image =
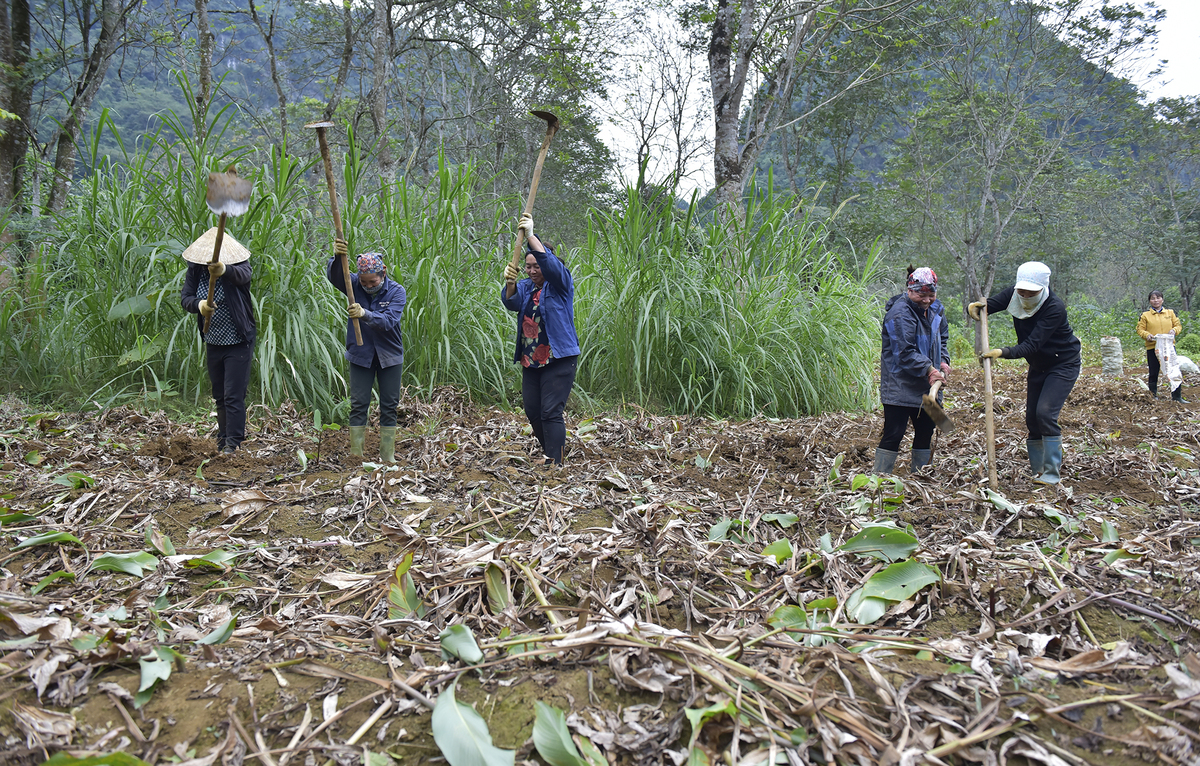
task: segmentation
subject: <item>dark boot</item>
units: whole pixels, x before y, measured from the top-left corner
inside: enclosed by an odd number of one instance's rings
[[[1034,479],[1034,483],[1049,485],[1054,485],[1059,483],[1061,479],[1061,466],[1063,461],[1062,444],[1062,436],[1044,437],[1042,441],[1044,449],[1043,456],[1044,463],[1043,465],[1044,471],[1041,476]]]
[[[1173,390],[1171,400],[1182,403],[1187,403],[1187,400],[1184,399],[1182,393],[1182,385]]]
[[[891,474],[899,452],[877,448],[875,452],[874,466],[872,472],[876,474]]]
[[[932,459],[932,449],[913,449],[910,465],[910,472],[914,472],[930,464]]]
[[[217,438],[217,452],[219,453],[224,451],[226,445],[227,433],[227,414],[224,407],[218,407],[217,412],[218,431]]]
[[[1035,440],[1031,439],[1026,441],[1029,462],[1032,473],[1034,477],[1039,477],[1045,472],[1044,449],[1043,440],[1039,438]]]

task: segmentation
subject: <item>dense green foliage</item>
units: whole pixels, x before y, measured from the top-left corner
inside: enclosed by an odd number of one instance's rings
[[[77,397],[102,405],[129,400],[204,402],[209,390],[195,317],[179,308],[183,248],[214,223],[203,202],[206,173],[236,160],[243,175],[256,181],[249,213],[230,221],[228,231],[253,252],[253,296],[260,330],[251,392],[268,406],[290,399],[339,417],[345,414],[344,299],[324,278],[331,240],[326,189],[310,163],[277,150],[265,155],[247,149],[219,152],[233,117],[229,110],[212,116],[204,141],[193,141],[184,121],[168,114],[151,144],[118,165],[99,161],[43,236],[18,278],[0,293],[0,362],[9,372],[4,384],[36,395]],[[844,269],[824,247],[822,226],[803,217],[793,197],[766,196],[752,203],[746,224],[702,226],[694,210],[647,204],[632,191],[619,209],[580,211],[588,234],[585,244],[566,253],[577,283],[577,319],[583,351],[578,389],[593,400],[634,402],[672,411],[747,416],[761,412],[783,415],[868,405],[873,399],[874,305],[865,291],[873,270]],[[364,172],[369,165],[351,134],[339,167],[345,186],[343,217],[351,252],[384,249],[391,275],[407,288],[405,384],[426,391],[446,383],[464,387],[481,400],[502,401],[515,397],[520,378],[511,357],[517,323],[499,303],[500,273],[508,254],[515,200],[497,197],[471,165],[442,162],[431,184],[402,181],[382,188]],[[112,126],[103,119],[92,137],[92,149]]]

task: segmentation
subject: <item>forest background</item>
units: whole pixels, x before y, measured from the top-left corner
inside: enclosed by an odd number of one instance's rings
[[[0,4],[0,363],[7,372],[0,387],[32,399],[100,406],[133,400],[185,409],[205,407],[208,387],[195,321],[178,307],[182,249],[215,222],[203,204],[205,176],[233,162],[256,183],[251,211],[230,222],[230,232],[254,252],[254,294],[260,331],[252,393],[264,405],[291,399],[335,419],[345,417],[344,300],[323,278],[332,238],[327,193],[307,121],[332,118],[336,168],[351,251],[384,250],[391,275],[407,287],[405,383],[423,392],[450,383],[485,401],[511,401],[520,381],[510,356],[516,324],[499,303],[500,277],[544,128],[527,110],[551,108],[565,123],[552,146],[535,209],[538,231],[568,259],[577,282],[577,319],[583,351],[577,391],[585,404],[631,402],[665,411],[745,417],[873,406],[879,311],[910,263],[935,267],[952,324],[952,356],[966,363],[973,341],[961,310],[966,301],[1004,287],[1021,261],[1044,260],[1093,359],[1099,336],[1118,335],[1131,362],[1142,355],[1133,327],[1150,288],[1161,288],[1186,322],[1180,348],[1200,355],[1193,310],[1200,278],[1199,97],[1149,99],[1140,87],[1151,77],[1156,29],[1166,18],[1152,3],[964,0],[622,2],[455,1],[3,0]],[[1011,341],[1011,325],[992,326],[996,342]]]

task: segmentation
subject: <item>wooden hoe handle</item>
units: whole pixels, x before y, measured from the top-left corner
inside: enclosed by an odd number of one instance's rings
[[[328,146],[324,127],[317,127],[316,130],[331,202],[331,209],[336,239],[343,240],[343,230],[338,205],[330,151]],[[353,292],[350,269],[347,258],[340,255],[335,255],[341,263],[348,307],[355,302]],[[351,319],[356,342],[359,347],[363,345],[360,323],[358,318]]]

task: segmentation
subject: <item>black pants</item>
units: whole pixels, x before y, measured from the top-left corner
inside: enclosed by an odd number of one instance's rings
[[[577,355],[553,360],[546,366],[538,368],[523,368],[522,387],[522,397],[524,409],[533,431],[546,456],[559,465],[564,461],[562,454],[566,439],[566,433],[563,412],[575,378],[577,369]]]
[[[914,427],[913,449],[930,449],[935,424],[923,408],[884,404],[884,426],[879,448],[897,452],[910,420]]]
[[[1146,354],[1149,371],[1148,380],[1149,389],[1152,395],[1156,395],[1161,368],[1155,349],[1147,349]]]
[[[1081,372],[1080,361],[1076,361],[1044,369],[1029,369],[1027,381],[1026,423],[1030,440],[1061,436],[1058,418],[1066,400]]]
[[[245,398],[247,393],[253,356],[253,344],[247,341],[236,345],[207,345],[207,366],[218,419],[218,449],[237,448],[245,438],[246,416]]]
[[[372,367],[365,367],[350,363],[350,409],[349,426],[367,426],[372,389],[378,381],[380,404],[380,427],[396,426],[397,412],[400,396],[402,364],[382,368],[377,357],[372,360]]]

